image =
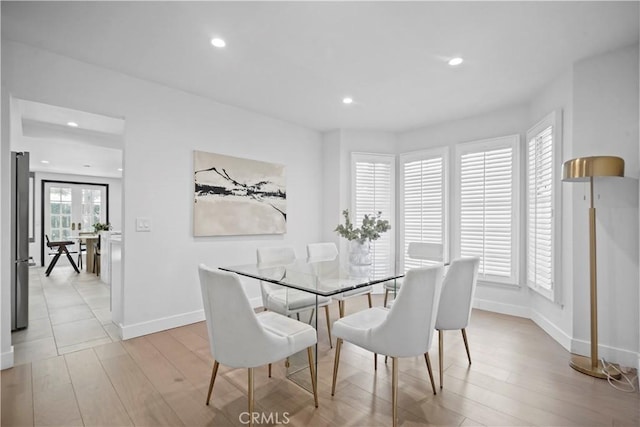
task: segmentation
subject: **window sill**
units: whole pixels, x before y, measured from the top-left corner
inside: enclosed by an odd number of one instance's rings
[[[513,283],[501,282],[491,281],[480,279],[478,279],[477,284],[480,285],[488,287],[493,287],[505,289],[517,290],[522,288],[521,284]]]

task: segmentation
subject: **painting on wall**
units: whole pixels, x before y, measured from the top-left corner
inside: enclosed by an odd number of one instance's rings
[[[194,236],[254,235],[259,234],[282,234],[286,232],[286,188],[285,169],[283,165],[223,155],[198,151],[194,151],[194,181],[195,185],[194,206]]]

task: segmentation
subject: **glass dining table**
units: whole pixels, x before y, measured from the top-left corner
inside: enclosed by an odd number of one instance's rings
[[[396,284],[396,279],[403,277],[403,274],[390,273],[386,274],[374,273],[369,266],[358,266],[350,265],[348,261],[341,261],[338,257],[334,259],[317,259],[311,258],[299,259],[287,264],[278,263],[270,264],[253,264],[219,267],[220,270],[236,273],[238,275],[281,286],[287,289],[287,294],[301,291],[315,295],[315,306],[309,319],[309,323],[317,330],[318,326],[318,297],[329,297],[380,283],[392,281]],[[307,355],[304,351],[290,357],[286,362],[286,376],[295,383],[309,391],[312,391]],[[317,377],[318,352],[316,343],[315,350],[315,374]]]

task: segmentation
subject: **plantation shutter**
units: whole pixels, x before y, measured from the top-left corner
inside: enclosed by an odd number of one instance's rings
[[[554,160],[553,127],[549,125],[532,136],[528,135],[527,193],[528,197],[527,216],[527,283],[534,288],[541,288],[547,291],[551,291],[553,287],[553,259],[554,255],[553,240],[553,168]]]
[[[402,159],[403,237],[403,264],[405,273],[408,269],[420,267],[429,263],[422,260],[410,258],[407,254],[407,247],[410,242],[426,242],[444,245],[445,221],[445,210],[444,159],[442,154],[413,160]]]
[[[460,200],[459,245],[459,255],[463,257],[472,256],[480,257],[479,277],[486,280],[492,280],[516,282],[515,268],[517,260],[515,240],[517,232],[515,210],[517,206],[515,202],[514,158],[516,146],[512,143],[505,144],[498,141],[489,148],[486,143],[475,149],[466,150],[459,158],[459,196]]]
[[[360,227],[365,214],[374,215],[378,212],[382,212],[381,218],[390,221],[393,228],[393,211],[395,204],[393,193],[393,181],[395,160],[394,156],[378,156],[353,153],[353,170],[355,178],[354,188],[355,192],[353,217],[354,227]],[[392,255],[392,242],[393,230],[382,234],[380,238],[371,243],[372,265],[372,278],[381,277],[393,272],[395,268]]]

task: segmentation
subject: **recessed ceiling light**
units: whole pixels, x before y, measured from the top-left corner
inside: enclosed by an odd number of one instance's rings
[[[88,168],[90,168],[92,166],[88,164],[84,164],[83,167]]]
[[[47,160],[41,160],[41,163],[44,164],[49,164],[49,161]]]
[[[118,168],[117,171],[121,172],[124,170],[122,168]]]
[[[456,57],[449,60],[448,63],[451,66],[457,66],[463,63],[464,59],[460,57]]]
[[[78,127],[78,124],[75,122],[69,121],[71,122],[67,122],[67,125],[71,127]]]
[[[226,46],[226,42],[223,39],[219,38],[213,38],[211,39],[211,43],[214,47],[221,48],[222,48]]]
[[[345,104],[349,104],[353,103],[353,99],[349,97],[344,97],[346,98],[343,98],[342,102]]]

